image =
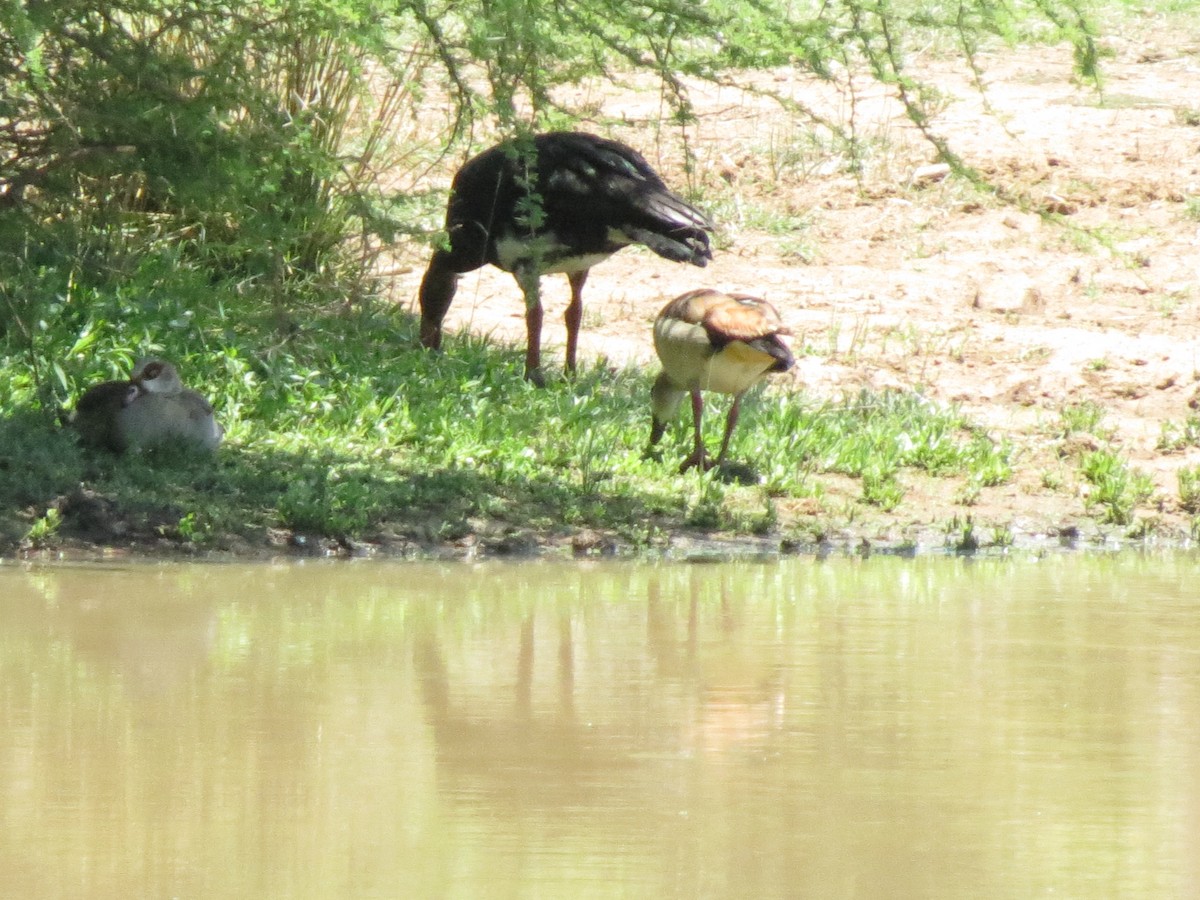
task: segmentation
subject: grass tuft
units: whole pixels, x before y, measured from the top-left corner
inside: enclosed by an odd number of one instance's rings
[[[1092,487],[1088,500],[1090,506],[1100,508],[1102,522],[1123,526],[1131,524],[1135,508],[1153,497],[1154,487],[1152,479],[1146,474],[1133,469],[1116,453],[1106,448],[1085,454],[1080,463],[1080,471]]]

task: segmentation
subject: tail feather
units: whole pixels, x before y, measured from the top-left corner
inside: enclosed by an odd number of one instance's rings
[[[709,234],[713,226],[705,215],[682,199],[664,190],[645,191],[637,197],[630,212],[631,222],[621,230],[631,239],[646,246],[659,255],[672,261],[688,262],[703,268],[712,257]]]
[[[642,244],[660,256],[674,262],[687,262],[700,267],[706,266],[712,255],[707,236],[703,231],[693,230],[683,234],[664,234],[647,228],[624,228],[623,233],[633,242]]]
[[[672,192],[638,152],[624,145],[585,134],[562,133],[545,136],[540,164],[544,173],[547,202],[555,209],[573,217],[580,210],[591,210],[611,227],[668,259],[704,265],[711,256],[708,236],[714,225],[704,213]]]
[[[671,229],[691,229],[702,232],[706,232],[712,229],[713,225],[706,215],[676,195],[664,190],[644,192],[635,202],[639,209],[657,222]]]

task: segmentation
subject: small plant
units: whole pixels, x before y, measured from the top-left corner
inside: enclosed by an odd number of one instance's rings
[[[955,552],[961,554],[971,554],[977,551],[980,545],[972,517],[968,516],[960,520],[956,515],[946,526],[946,546]]]
[[[1200,108],[1192,107],[1175,107],[1175,120],[1178,124],[1191,127],[1200,127]]]
[[[201,543],[213,532],[211,527],[197,512],[193,511],[183,516],[175,527],[180,538],[190,543]]]
[[[26,534],[23,544],[31,549],[41,549],[58,531],[62,522],[61,512],[55,507],[50,507],[43,516],[35,521]]]
[[[1106,414],[1102,407],[1092,401],[1087,401],[1063,407],[1060,412],[1061,422],[1059,437],[1067,437],[1075,433],[1083,433],[1101,436],[1100,426],[1104,419]]]
[[[722,503],[724,496],[724,492],[718,482],[713,479],[699,476],[701,483],[699,491],[687,508],[685,520],[689,526],[704,529],[716,529],[720,527],[722,518]]]
[[[974,479],[969,479],[957,496],[956,501],[959,505],[966,506],[973,506],[978,503],[981,494],[982,488],[979,482]]]
[[[1190,415],[1181,423],[1177,423],[1171,420],[1162,421],[1159,438],[1156,445],[1157,449],[1165,453],[1177,452],[1189,447],[1200,446],[1200,416]]]
[[[1155,516],[1137,517],[1126,531],[1125,535],[1128,539],[1135,540],[1147,540],[1153,537],[1159,529],[1161,524],[1159,518]]]
[[[1147,474],[1130,469],[1117,454],[1108,450],[1097,450],[1085,455],[1080,463],[1081,473],[1094,488],[1088,500],[1090,506],[1097,506],[1102,508],[1102,521],[1117,525],[1129,525],[1133,520],[1133,511],[1137,505],[1146,501],[1153,495],[1153,482]]]
[[[1012,460],[1014,449],[1008,439],[1002,439],[998,444],[982,433],[978,433],[971,444],[968,465],[972,480],[985,487],[992,487],[1009,482],[1013,476]]]
[[[1186,466],[1179,469],[1177,473],[1177,480],[1180,506],[1184,511],[1194,515],[1200,514],[1200,466]]]
[[[314,532],[345,537],[358,537],[367,526],[369,512],[374,506],[370,486],[351,478],[342,481],[342,473],[335,468],[315,475],[310,479],[295,479],[278,500],[278,510],[281,521],[293,530]]]
[[[992,527],[991,545],[995,547],[1004,548],[1012,547],[1015,541],[1014,535],[1010,526],[1006,525],[997,525]]]
[[[755,492],[759,496],[748,500],[745,504],[733,507],[728,516],[729,522],[735,531],[758,535],[766,535],[773,531],[779,524],[778,510],[774,502],[762,492]]]
[[[843,324],[839,321],[832,322],[826,332],[827,344],[826,354],[831,358],[839,358],[839,354],[849,361],[856,361],[863,355],[870,333],[870,327],[866,320],[860,317],[856,317],[848,333],[848,337],[845,346],[841,346],[841,339],[843,335]]]
[[[785,129],[772,129],[768,136],[766,145],[758,148],[760,158],[764,160],[769,167],[771,178],[775,183],[786,179],[806,179],[823,166],[828,166],[836,148],[811,129],[799,128],[790,123]]]
[[[605,456],[600,452],[601,446],[601,440],[594,429],[589,428],[584,431],[582,440],[579,445],[579,452],[576,464],[580,480],[580,485],[585,496],[595,494],[599,483],[604,479],[605,471],[601,461]]]
[[[895,470],[881,467],[872,466],[862,472],[862,488],[864,501],[885,511],[890,511],[899,505],[904,496],[904,490],[897,477]]]
[[[812,263],[816,258],[817,252],[813,242],[798,238],[786,238],[778,241],[777,248],[781,254],[807,264]]]

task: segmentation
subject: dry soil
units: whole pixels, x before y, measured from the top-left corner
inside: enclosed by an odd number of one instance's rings
[[[656,126],[665,111],[653,90],[580,88],[570,101],[594,108],[597,120],[627,124],[603,129],[639,148],[675,187],[695,182],[721,225],[715,261],[705,270],[665,262],[644,251],[625,250],[592,270],[580,359],[653,365],[650,323],[665,300],[701,286],[759,294],[776,304],[794,331],[800,363],[778,388],[834,399],[862,388],[920,389],[937,401],[958,404],[975,421],[1017,446],[1015,479],[964,503],[961,486],[938,479],[905,478],[906,501],[889,514],[859,509],[840,524],[893,542],[948,521],[971,521],[1014,537],[1072,535],[1093,526],[1102,537],[1127,536],[1131,528],[1102,527],[1076,463],[1086,450],[1108,445],[1154,479],[1157,495],[1138,510],[1134,532],[1186,540],[1192,517],[1180,507],[1176,470],[1200,464],[1200,448],[1176,441],[1200,400],[1200,43],[1176,29],[1149,29],[1106,41],[1103,90],[1073,80],[1069,47],[1026,46],[981,56],[982,94],[961,61],[933,56],[911,60],[914,73],[943,92],[946,101],[933,126],[965,161],[1019,203],[1001,202],[953,176],[939,177],[935,151],[908,121],[891,90],[862,80],[850,92],[789,71],[748,74],[734,87],[694,86],[698,119],[687,135],[697,166],[685,173],[675,133]],[[491,269],[465,277],[447,323],[524,345],[523,307],[511,277]],[[752,90],[757,86],[779,91],[844,122],[852,115],[867,149],[863,174],[852,176],[848,161],[813,139],[810,127]],[[860,491],[831,477],[824,500],[784,509],[784,515],[834,521]],[[565,280],[545,278],[547,348],[561,350]],[[1099,433],[1062,435],[1062,409],[1088,401],[1104,412]],[[424,263],[415,247],[394,271],[396,297],[411,304]]]

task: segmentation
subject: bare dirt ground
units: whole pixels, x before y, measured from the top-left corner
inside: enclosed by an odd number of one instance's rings
[[[1141,533],[1187,537],[1192,517],[1178,507],[1177,469],[1200,464],[1200,447],[1160,447],[1165,428],[1181,427],[1200,399],[1200,40],[1176,29],[1108,39],[1103,92],[1073,83],[1068,47],[1027,47],[981,56],[985,94],[977,92],[962,62],[934,57],[913,60],[913,72],[945,93],[947,104],[933,126],[963,159],[1006,192],[1026,199],[1024,207],[998,202],[954,178],[913,178],[936,158],[885,87],[862,82],[852,113],[870,148],[861,180],[811,142],[806,126],[748,90],[696,87],[698,121],[690,136],[701,192],[721,227],[715,261],[706,270],[674,265],[643,251],[626,250],[592,270],[580,359],[653,364],[650,324],[665,300],[702,285],[757,294],[775,303],[793,329],[801,360],[782,388],[835,399],[862,387],[920,389],[937,401],[959,404],[972,420],[1018,447],[1014,480],[983,492],[969,509],[945,479],[905,479],[905,503],[869,524],[881,536],[904,539],[915,528],[966,517],[1022,535],[1069,534],[1096,522],[1076,463],[1081,452],[1103,441],[1155,480],[1157,496],[1138,511]],[[686,184],[675,140],[651,126],[664,114],[656,93],[633,90],[575,97],[629,126],[610,132],[640,149],[675,187]],[[522,303],[511,277],[491,269],[465,277],[446,325],[489,333],[523,347]],[[811,79],[776,71],[747,77],[844,121],[852,112],[848,96]],[[1062,408],[1086,402],[1103,409],[1102,436],[1062,437]],[[565,281],[555,276],[544,280],[547,318],[544,340],[551,351],[561,350]],[[400,298],[414,298],[424,262],[415,252],[393,285]],[[829,497],[857,497],[858,489],[829,478]]]

